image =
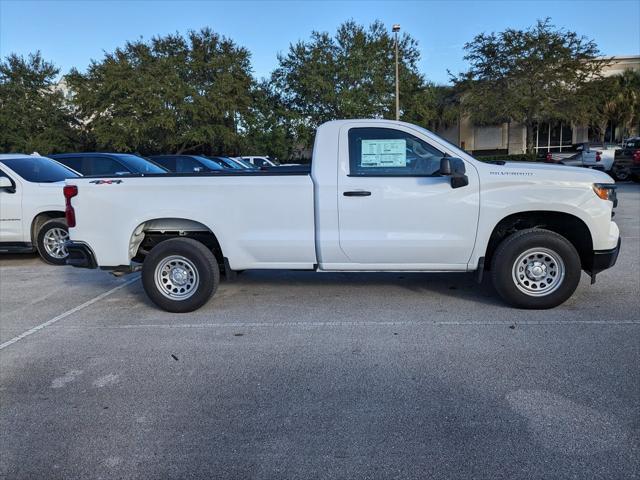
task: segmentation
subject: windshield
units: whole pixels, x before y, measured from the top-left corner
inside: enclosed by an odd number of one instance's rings
[[[30,156],[26,157],[0,160],[3,163],[26,181],[36,183],[48,183],[59,182],[69,178],[74,178],[80,175],[53,160],[45,157]]]
[[[412,127],[426,134],[428,138],[432,138],[434,135],[437,140],[437,142],[447,147],[455,152],[461,158],[465,158],[472,157],[468,153],[441,137],[428,130],[416,125],[412,125]]]
[[[240,166],[240,168],[244,168],[253,169],[254,167],[252,164],[244,160],[238,158],[232,157],[225,157],[225,159],[234,162]]]
[[[199,161],[205,166],[211,170],[222,170],[225,168],[216,161],[202,156],[196,156],[193,158],[195,158]]]
[[[148,173],[152,174],[161,173],[166,173],[169,171],[154,162],[135,155],[127,154],[119,154],[115,156],[124,163],[128,167],[136,173],[141,173],[143,174]]]
[[[230,157],[212,157],[211,160],[216,162],[220,162],[221,163],[228,168],[234,169],[238,169],[253,168],[251,167],[245,167],[244,163],[241,163]]]

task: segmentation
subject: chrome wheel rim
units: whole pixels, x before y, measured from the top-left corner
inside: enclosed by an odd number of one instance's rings
[[[557,290],[563,282],[565,275],[565,267],[561,257],[555,251],[544,248],[535,248],[523,252],[516,260],[513,265],[512,272],[512,278],[517,288],[523,293],[529,296],[539,297],[548,295]]]
[[[172,300],[185,300],[194,295],[199,284],[199,277],[197,269],[193,263],[185,257],[178,255],[173,255],[162,260],[156,267],[154,276],[157,289],[161,292],[163,296]]]
[[[64,228],[52,228],[45,233],[43,240],[44,249],[49,256],[58,259],[62,259],[67,258],[68,254],[65,243],[69,238],[68,233]]]

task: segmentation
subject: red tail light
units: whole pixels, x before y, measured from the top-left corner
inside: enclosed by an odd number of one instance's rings
[[[548,152],[546,155],[545,161],[550,163],[551,162],[553,161],[551,152]]]
[[[600,162],[601,160],[601,156],[602,152],[598,151],[596,151],[596,155],[595,158],[596,162]]]
[[[71,204],[71,199],[78,195],[78,187],[75,185],[65,185],[63,188],[63,192],[65,199],[65,215],[67,224],[70,229],[76,226],[75,212]]]
[[[636,163],[640,163],[640,150],[635,150],[633,154],[633,162]]]

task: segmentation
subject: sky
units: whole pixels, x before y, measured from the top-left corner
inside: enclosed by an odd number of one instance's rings
[[[427,79],[439,84],[448,83],[448,70],[457,73],[465,69],[463,45],[479,33],[532,26],[539,18],[550,17],[555,25],[578,32],[595,40],[604,55],[640,55],[640,0],[556,1],[541,0],[533,1],[504,0],[500,1],[322,1],[186,1],[164,0],[103,1],[99,0],[73,1],[30,1],[0,0],[0,57],[15,53],[26,55],[39,49],[46,60],[51,61],[65,74],[74,66],[83,72],[93,59],[98,60],[127,41],[209,27],[251,51],[254,74],[258,79],[267,77],[277,65],[277,53],[286,53],[290,44],[308,38],[313,30],[334,32],[341,23],[350,19],[362,24],[369,24],[378,18],[391,29],[392,24],[399,23],[402,30],[418,40],[421,53],[420,69]]]

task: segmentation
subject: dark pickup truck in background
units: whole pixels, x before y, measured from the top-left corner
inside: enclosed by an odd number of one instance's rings
[[[618,180],[622,181],[630,179],[636,182],[640,182],[640,136],[626,139],[621,150],[616,150],[614,162],[612,169],[613,176]]]

